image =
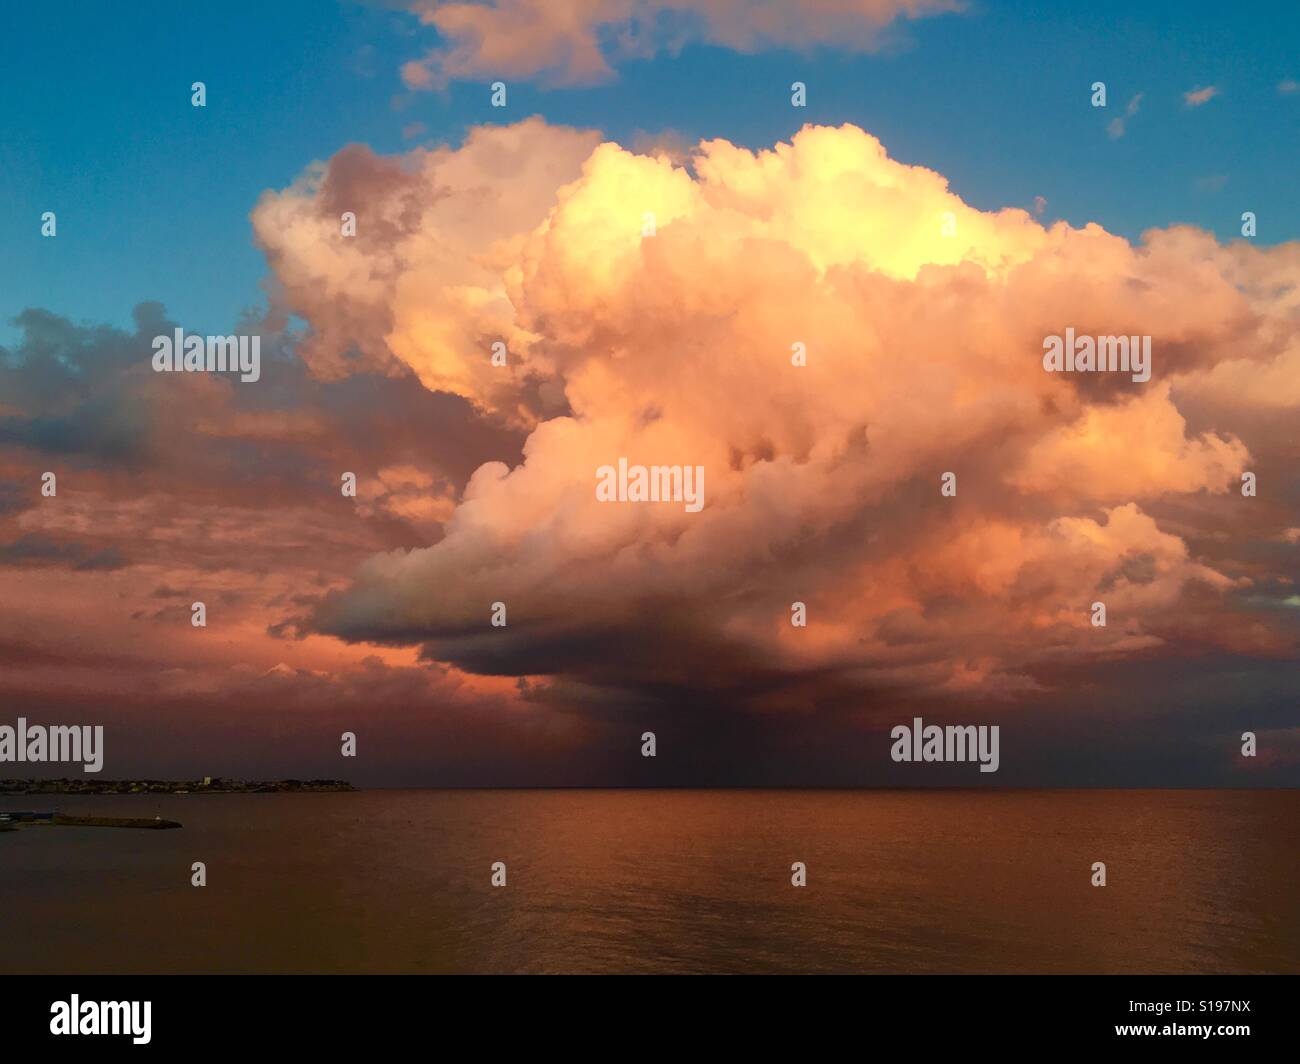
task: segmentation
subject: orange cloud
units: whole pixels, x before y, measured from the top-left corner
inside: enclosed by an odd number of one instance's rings
[[[504,342],[509,353],[525,349],[532,337],[518,326],[505,288],[505,275],[523,237],[544,219],[553,202],[556,188],[578,177],[582,163],[600,142],[596,133],[550,127],[537,118],[511,126],[476,128],[460,149],[417,150],[399,161],[379,158],[363,146],[349,146],[326,166],[311,167],[289,191],[264,194],[253,213],[254,231],[291,302],[313,325],[313,334],[300,353],[317,374],[332,379],[364,369],[393,373],[409,366],[428,388],[466,396],[497,406],[513,401],[515,372],[497,373],[487,357],[494,342]],[[341,218],[346,211],[357,215],[356,237],[341,238]]]
[[[1042,225],[1022,209],[982,212],[964,203],[933,170],[898,163],[863,129],[806,127],[789,142],[756,153],[721,140],[700,143],[687,166],[536,121],[473,132],[463,147],[390,160],[344,156],[360,217],[404,220],[365,242],[335,235],[334,161],[291,190],[264,198],[253,219],[290,307],[317,326],[307,356],[325,373],[346,371],[345,344],[530,429],[520,464],[486,463],[471,478],[433,546],[372,556],[349,589],[329,595],[315,623],[348,639],[423,642],[429,655],[481,673],[565,675],[591,684],[654,685],[669,660],[707,660],[717,676],[763,668],[790,676],[835,675],[848,686],[1008,698],[1039,689],[1063,660],[1156,653],[1185,638],[1228,646],[1238,637],[1214,621],[1252,581],[1234,563],[1197,556],[1213,529],[1236,523],[1274,541],[1295,518],[1235,490],[1249,463],[1276,455],[1283,427],[1242,415],[1284,406],[1297,343],[1293,323],[1297,247],[1222,246],[1198,229],[1152,230],[1137,246],[1096,226]],[[706,506],[602,504],[594,494],[596,468],[619,460],[705,467]],[[1047,374],[1042,340],[1069,328],[1080,334],[1151,335],[1154,373],[1145,385],[1124,374]],[[1281,653],[1287,640],[1264,619],[1248,635],[1255,652]],[[1266,382],[1219,400],[1216,380],[1256,373]],[[815,619],[806,631],[789,627],[790,602],[799,600]],[[1108,629],[1092,628],[1087,611],[1099,599],[1112,610]],[[509,366],[491,365],[490,342],[508,338]],[[508,603],[509,627],[488,626],[491,602]],[[957,497],[940,496],[942,473],[957,473]],[[765,705],[802,704],[767,692]]]

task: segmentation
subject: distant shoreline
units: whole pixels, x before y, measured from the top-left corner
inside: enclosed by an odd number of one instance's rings
[[[326,779],[300,780],[252,781],[207,777],[199,780],[124,780],[46,779],[0,780],[0,796],[49,795],[210,794],[265,793],[320,793],[353,792],[357,789],[347,781]]]

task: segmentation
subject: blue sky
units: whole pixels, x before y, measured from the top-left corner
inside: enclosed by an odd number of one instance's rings
[[[1279,81],[1300,78],[1300,4],[1148,3],[1135,15],[1127,3],[978,3],[962,14],[907,23],[901,45],[878,54],[773,51],[751,56],[695,45],[678,56],[624,63],[614,84],[550,90],[512,81],[509,108],[492,110],[485,84],[456,83],[446,92],[409,93],[400,83],[398,68],[438,41],[411,16],[385,7],[315,2],[193,4],[133,3],[129,22],[118,5],[50,1],[11,9],[0,52],[0,97],[5,135],[0,143],[0,343],[14,339],[10,318],[37,305],[83,322],[125,325],[138,301],[161,300],[174,318],[201,332],[228,329],[243,309],[262,304],[263,259],[252,243],[248,215],[262,190],[287,185],[306,165],[358,140],[386,153],[444,140],[458,142],[467,126],[540,113],[553,122],[595,127],[626,144],[639,134],[671,130],[685,138],[724,137],[755,148],[787,137],[804,122],[857,123],[881,138],[893,157],[943,172],[960,196],[977,207],[1026,206],[1045,196],[1044,219],[1093,222],[1134,239],[1147,227],[1187,221],[1234,239],[1244,209],[1258,213],[1260,244],[1300,238],[1300,93],[1280,94]],[[1143,98],[1122,139],[1108,136],[1106,126],[1138,92]],[[1222,95],[1195,109],[1185,106],[1182,93],[1213,83]],[[46,209],[58,212],[59,237],[41,238],[38,218]],[[1108,84],[1108,109],[1090,107],[1090,85],[1097,79]],[[808,108],[789,107],[789,83],[808,83]],[[207,82],[208,107],[190,107],[190,83]],[[401,131],[417,121],[426,131],[410,140]]]

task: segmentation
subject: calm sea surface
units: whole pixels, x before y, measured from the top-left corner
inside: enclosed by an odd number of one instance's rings
[[[164,832],[77,828],[30,828],[0,835],[0,972],[1300,972],[1300,791],[370,791],[357,794],[4,798],[0,807],[179,819],[184,829]],[[789,885],[793,861],[808,865],[808,887]],[[1108,886],[1090,886],[1092,862],[1106,862]],[[207,863],[208,886],[189,885],[194,861]],[[509,884],[493,889],[490,867],[504,860]]]

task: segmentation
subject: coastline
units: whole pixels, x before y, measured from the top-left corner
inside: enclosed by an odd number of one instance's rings
[[[79,795],[182,794],[312,793],[355,792],[356,788],[347,781],[326,779],[303,780],[289,779],[270,781],[252,781],[207,777],[199,780],[143,780],[39,779],[0,780],[0,796]]]

